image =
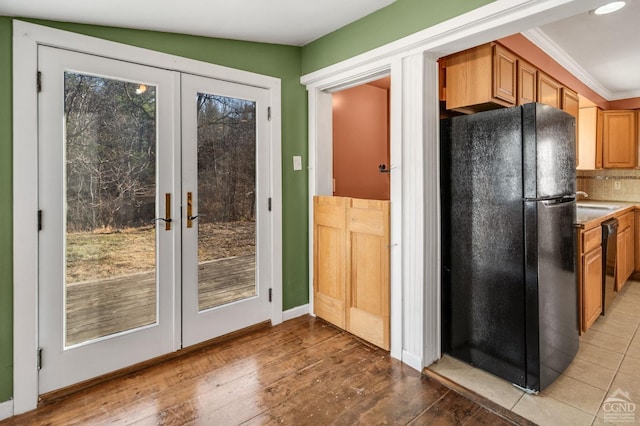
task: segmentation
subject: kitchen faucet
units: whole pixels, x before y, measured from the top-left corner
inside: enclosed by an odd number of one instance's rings
[[[582,195],[584,198],[588,198],[589,194],[583,191],[576,191],[576,200],[578,195]]]

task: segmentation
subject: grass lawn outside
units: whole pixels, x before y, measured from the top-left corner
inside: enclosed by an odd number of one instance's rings
[[[117,230],[102,229],[91,232],[74,232],[66,234],[66,284],[82,282],[152,271],[155,269],[156,248],[155,243],[155,227],[150,226]],[[251,254],[255,254],[255,222],[223,222],[219,223],[200,223],[198,243],[199,262],[207,261]]]

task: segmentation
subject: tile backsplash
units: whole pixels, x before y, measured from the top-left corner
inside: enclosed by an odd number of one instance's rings
[[[589,199],[611,201],[617,201],[640,202],[640,170],[629,170],[610,169],[606,170],[577,170],[577,189],[585,192],[589,194]]]

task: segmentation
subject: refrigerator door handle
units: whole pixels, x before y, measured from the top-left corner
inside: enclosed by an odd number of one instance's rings
[[[551,207],[563,205],[570,203],[575,201],[575,197],[569,196],[564,196],[564,197],[556,199],[546,200],[541,200],[542,204],[546,207]]]

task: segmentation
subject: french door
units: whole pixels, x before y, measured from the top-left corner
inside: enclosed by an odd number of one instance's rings
[[[186,346],[267,320],[270,315],[268,276],[271,262],[271,255],[268,245],[270,238],[268,223],[269,147],[268,143],[267,90],[182,73],[181,107],[182,115],[182,189],[185,208],[182,244],[183,256],[183,277],[182,342]]]
[[[39,96],[39,181],[38,196],[41,229],[39,233],[39,345],[42,349],[38,392],[45,393],[270,319],[267,279],[271,262],[268,251],[269,229],[266,225],[269,173],[269,150],[266,90],[43,46],[37,51],[42,90]]]

